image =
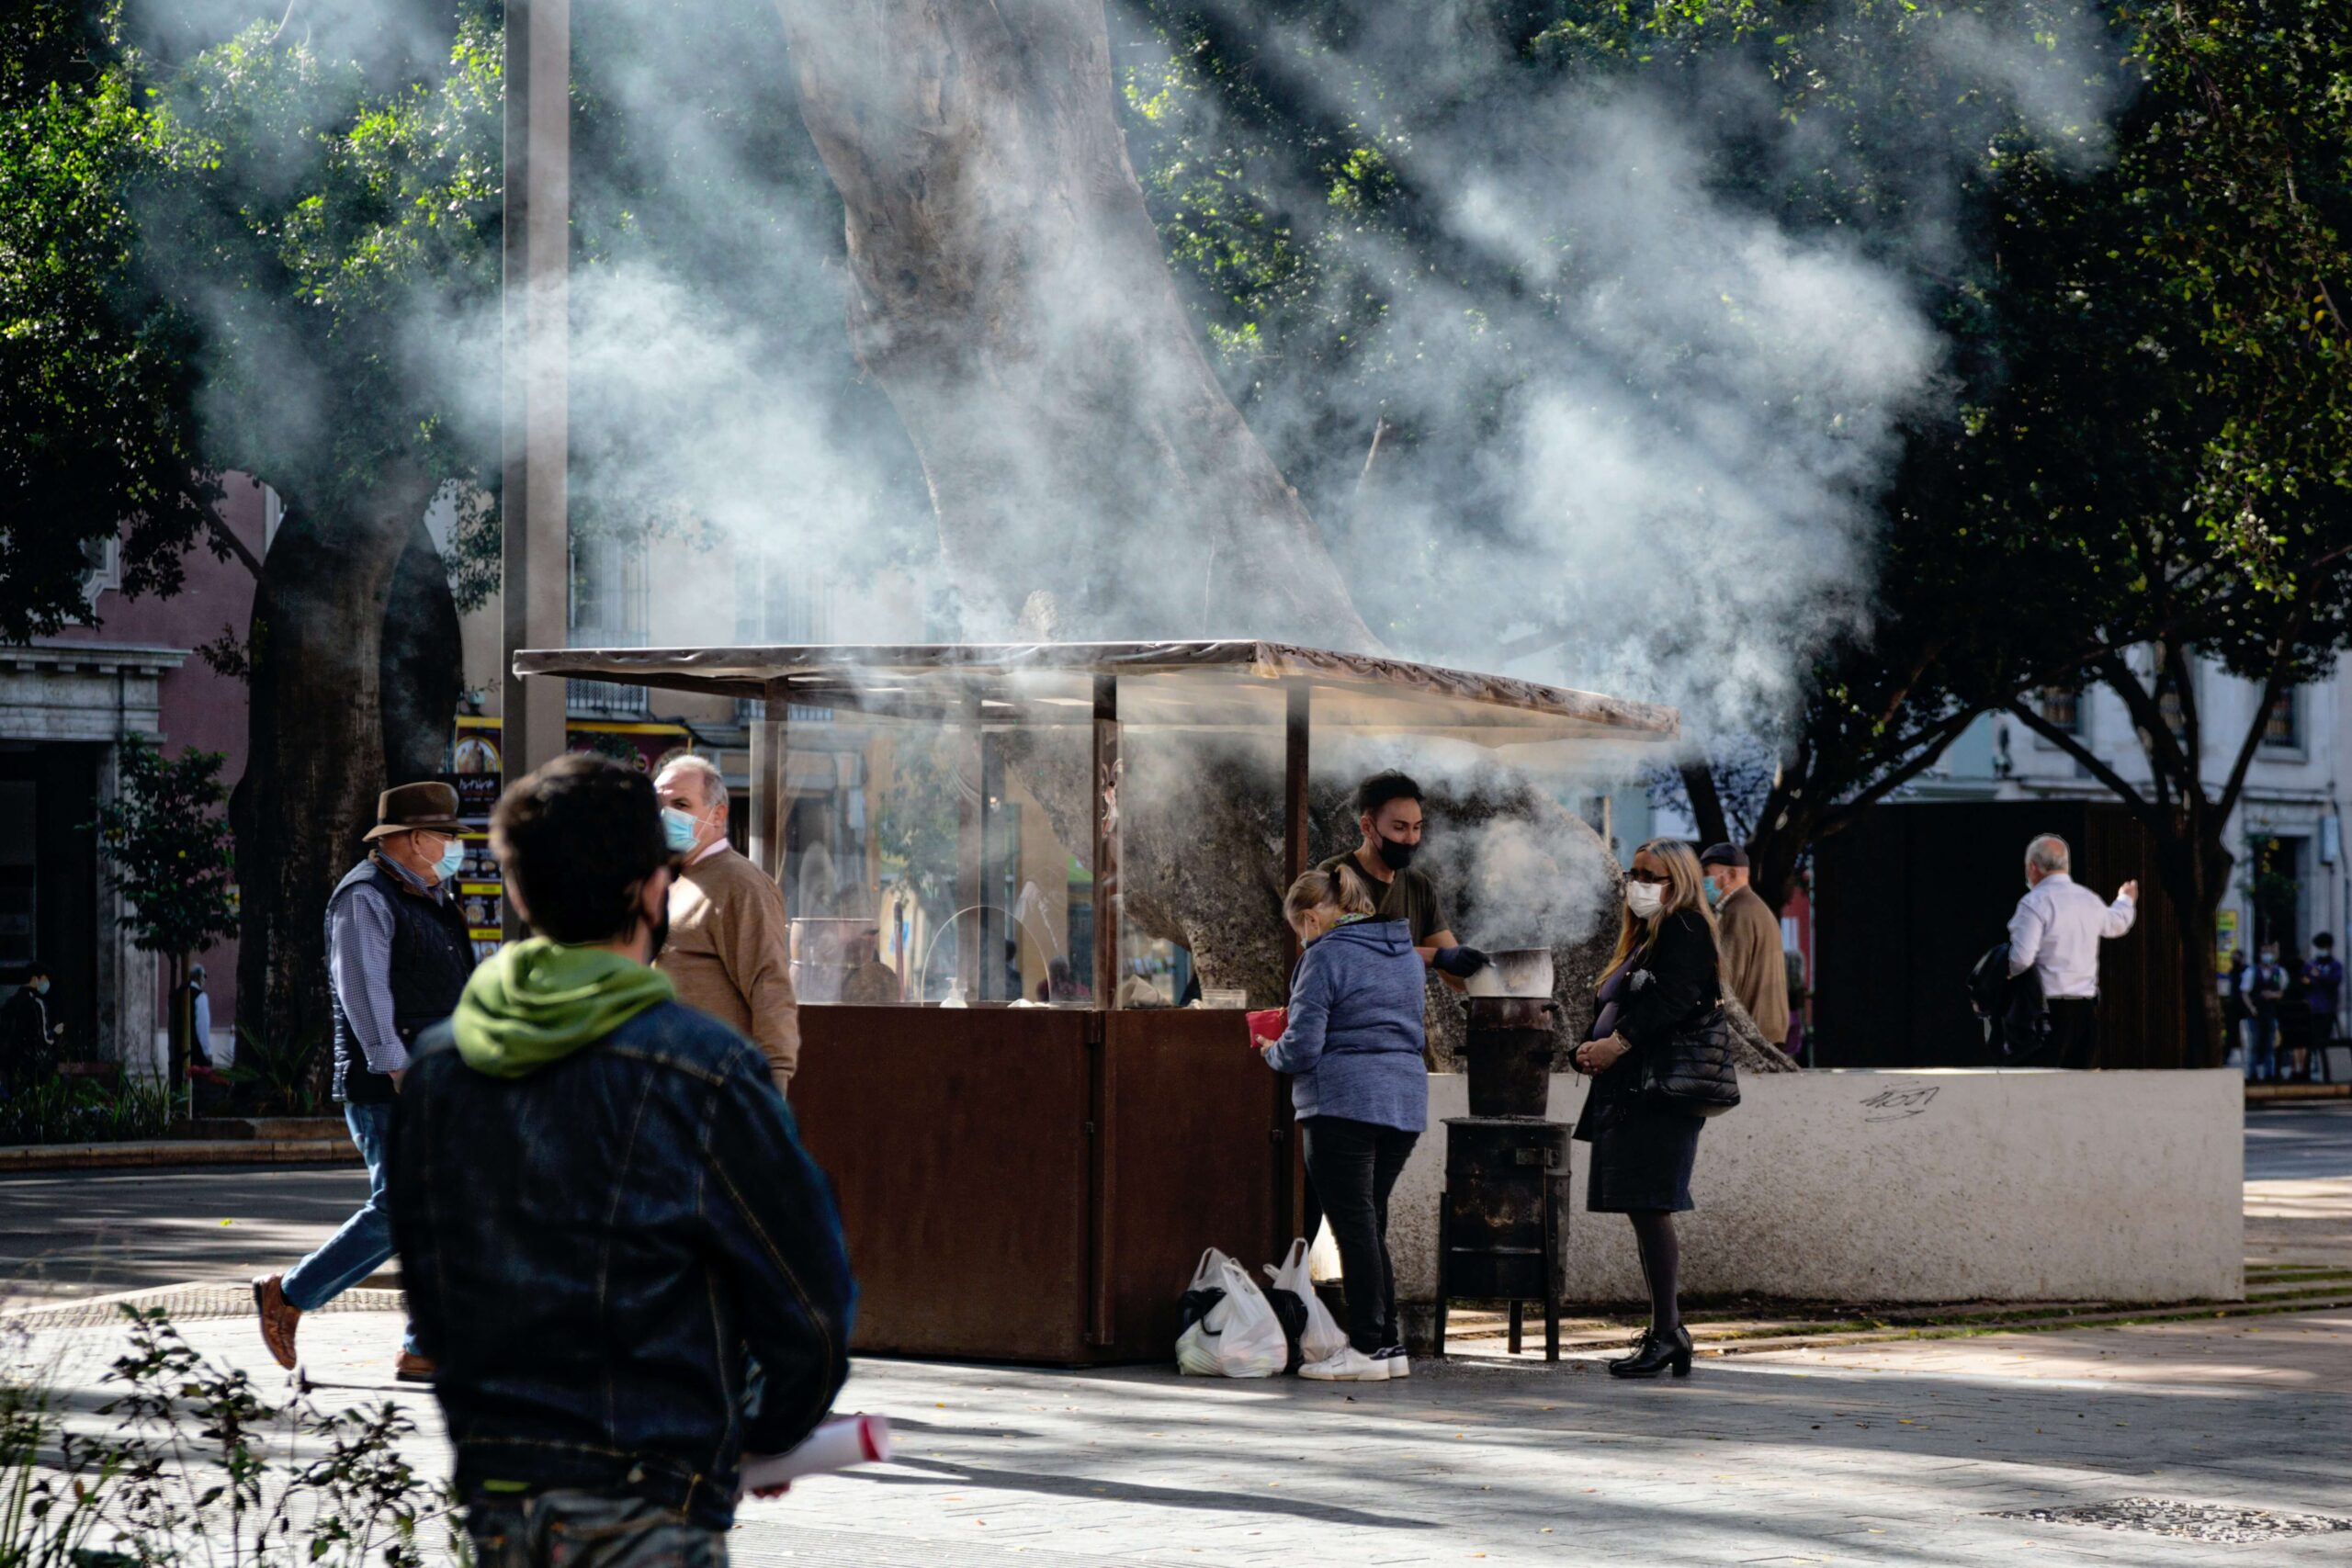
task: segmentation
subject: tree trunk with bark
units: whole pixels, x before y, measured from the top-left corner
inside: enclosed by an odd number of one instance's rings
[[[420,513],[412,525],[395,570],[385,610],[380,670],[382,749],[389,783],[399,784],[431,778],[440,773],[464,684],[462,634],[458,608],[445,564]]]
[[[1310,516],[1216,381],[1174,286],[1116,121],[1102,0],[777,0],[795,62],[802,116],[844,204],[853,349],[890,397],[922,461],[971,641],[1021,628],[1044,638],[1271,637],[1358,650],[1376,647]],[[1128,742],[1123,787],[1125,927],[1184,944],[1207,985],[1242,987],[1256,1007],[1286,998],[1280,908],[1283,886],[1279,740],[1222,751],[1159,746],[1138,735]],[[1605,897],[1620,874],[1592,829],[1538,791],[1518,784],[1430,802],[1441,834],[1505,818],[1531,825]],[[1032,735],[1005,738],[1005,761],[1077,853],[1091,842],[1091,787],[1084,761]],[[1614,926],[1608,919],[1557,941],[1564,1032],[1580,1038]],[[1352,846],[1342,779],[1316,781],[1310,851],[1318,859]],[[1461,1007],[1433,979],[1429,1014],[1432,1056],[1450,1064],[1461,1035]],[[1456,888],[1465,919],[1476,896]]]
[[[323,514],[305,505],[301,491],[289,493],[289,512],[266,559],[252,614],[248,766],[232,798],[241,882],[239,980],[240,1023],[272,1043],[324,1040],[328,1032],[323,917],[327,896],[358,857],[385,781],[386,738],[381,705],[386,605],[433,486],[420,474],[390,475],[345,511]]]
[[[1362,650],[1375,645],[1304,506],[1217,383],[1177,292],[1116,122],[1103,0],[777,0],[797,76],[802,116],[846,208],[850,337],[858,358],[888,394],[922,463],[938,515],[945,566],[962,598],[968,639],[1004,634],[1040,593],[1049,636],[1149,638],[1230,635],[1280,637]]]
[[[2218,838],[2198,842],[2184,839],[2159,845],[2158,863],[2165,894],[2171,902],[2179,932],[2183,961],[2179,967],[2184,1019],[2190,1036],[2184,1043],[2182,1066],[2192,1067],[2218,1066],[2225,1056],[2224,1017],[2221,995],[2206,958],[2215,953],[2217,909],[2227,890],[2234,858]]]

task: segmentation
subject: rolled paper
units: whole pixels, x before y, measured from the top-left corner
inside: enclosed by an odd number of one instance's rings
[[[772,1489],[805,1476],[838,1472],[861,1464],[888,1462],[892,1453],[888,1419],[875,1414],[835,1416],[821,1423],[800,1445],[783,1454],[745,1456],[741,1470],[738,1495]]]

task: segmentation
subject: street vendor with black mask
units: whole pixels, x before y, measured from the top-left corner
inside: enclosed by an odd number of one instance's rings
[[[1363,840],[1355,850],[1325,862],[1317,868],[1328,873],[1346,863],[1365,878],[1377,901],[1376,919],[1407,921],[1416,949],[1425,964],[1436,969],[1456,990],[1487,961],[1481,952],[1457,944],[1442,895],[1429,874],[1412,864],[1424,833],[1423,793],[1413,778],[1392,769],[1370,776],[1358,786],[1353,800]]]

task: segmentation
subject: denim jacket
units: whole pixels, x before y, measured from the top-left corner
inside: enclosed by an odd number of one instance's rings
[[[460,1060],[446,1022],[424,1033],[398,1100],[388,1173],[395,1240],[419,1346],[439,1364],[435,1386],[456,1452],[457,1486],[470,1502],[560,1488],[648,1497],[714,1529],[730,1524],[741,1454],[789,1450],[824,1416],[845,1377],[854,1293],[831,1187],[799,1145],[794,1122],[759,1051],[723,1025],[672,1001],[631,1017],[602,1040],[517,1079],[489,1077]]]

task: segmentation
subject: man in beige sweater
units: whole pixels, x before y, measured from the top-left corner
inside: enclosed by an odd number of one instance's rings
[[[1708,847],[1701,856],[1718,924],[1724,988],[1740,1000],[1766,1041],[1785,1048],[1790,1024],[1787,976],[1779,920],[1749,886],[1750,861],[1744,849],[1731,842]]]
[[[653,965],[673,981],[679,1000],[729,1025],[763,1050],[778,1090],[787,1091],[799,1050],[796,999],[789,976],[786,915],[778,886],[729,842],[729,801],[724,781],[716,766],[705,758],[689,754],[668,762],[656,779],[656,791],[676,843],[685,840],[684,824],[692,823],[692,844],[683,852],[684,865],[668,896],[669,933]]]

